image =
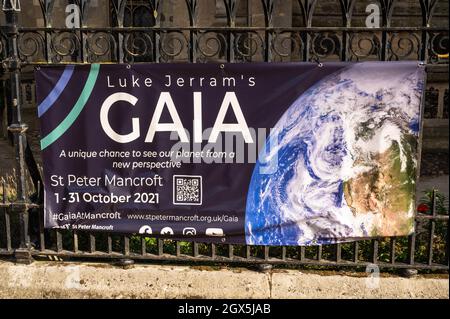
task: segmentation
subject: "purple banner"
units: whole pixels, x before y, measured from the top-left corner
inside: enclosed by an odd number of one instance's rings
[[[38,110],[41,126],[41,146],[44,165],[45,227],[123,233],[137,233],[165,238],[260,245],[310,245],[341,242],[370,237],[409,235],[414,229],[416,161],[421,120],[420,111],[425,72],[417,62],[365,62],[361,63],[289,63],[82,65],[59,67],[44,67],[36,71]]]

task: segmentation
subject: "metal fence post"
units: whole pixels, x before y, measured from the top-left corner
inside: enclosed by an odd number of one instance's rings
[[[17,197],[15,201],[11,206],[13,212],[18,214],[20,237],[19,247],[14,250],[14,258],[16,262],[28,264],[32,262],[30,247],[30,241],[28,229],[28,200],[27,196],[25,171],[26,167],[24,154],[25,150],[26,137],[25,133],[28,127],[23,123],[21,113],[20,82],[20,76],[21,62],[19,57],[18,40],[18,14],[20,11],[20,0],[4,0],[2,4],[2,9],[5,14],[6,22],[5,29],[7,36],[7,57],[3,62],[3,68],[9,73],[10,79],[10,92],[8,102],[11,106],[12,120],[8,129],[13,135],[14,139],[16,170],[17,190]]]

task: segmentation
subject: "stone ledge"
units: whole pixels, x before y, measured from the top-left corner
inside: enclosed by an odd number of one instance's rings
[[[391,298],[448,298],[449,294],[448,278],[425,278],[421,277],[410,279],[395,277],[381,277],[377,288],[373,288],[373,281],[368,282],[368,278],[361,274],[357,276],[346,276],[335,274],[325,276],[315,273],[306,273],[296,270],[276,270],[271,273],[261,273],[239,268],[214,269],[210,267],[171,266],[163,265],[136,265],[129,269],[123,269],[106,264],[94,263],[78,263],[36,262],[26,266],[0,261],[0,298],[240,298],[244,299],[257,298]]]
[[[381,277],[377,279],[373,279],[366,277],[342,276],[336,275],[328,276],[324,276],[316,274],[289,274],[273,274],[272,281],[272,298],[317,298],[348,299],[353,298],[357,299],[408,298],[408,299],[415,298],[419,299],[424,298],[428,299],[433,298],[443,298],[447,299],[449,295],[448,279],[424,278],[419,277],[410,279],[398,277]]]
[[[0,298],[269,298],[269,283],[267,275],[241,269],[229,270],[202,270],[184,266],[136,265],[129,269],[98,263],[83,263],[35,262],[30,265],[23,266],[5,262],[0,262]]]

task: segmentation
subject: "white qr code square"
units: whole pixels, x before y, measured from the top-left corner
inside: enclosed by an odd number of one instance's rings
[[[173,205],[202,205],[202,177],[193,175],[173,175]]]

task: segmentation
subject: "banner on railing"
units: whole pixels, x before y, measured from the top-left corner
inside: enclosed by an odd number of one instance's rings
[[[259,245],[309,245],[342,242],[369,237],[409,235],[414,229],[416,162],[421,118],[420,108],[426,70],[416,62],[366,62],[362,63],[282,63],[83,65],[59,67],[43,67],[36,71],[38,110],[41,127],[41,144],[44,168],[45,210],[45,227],[52,228],[143,234],[167,238],[229,243],[243,243]]]

